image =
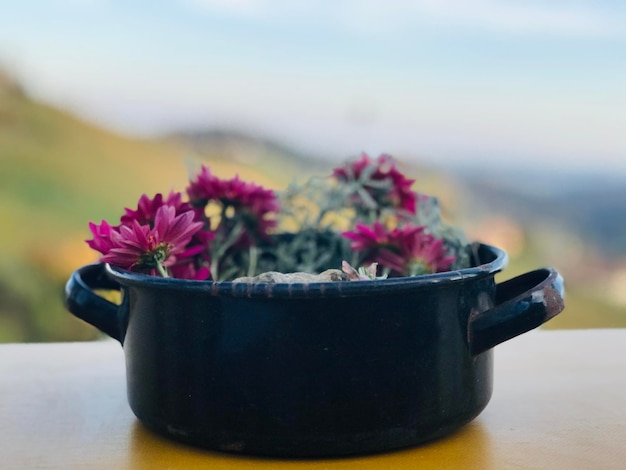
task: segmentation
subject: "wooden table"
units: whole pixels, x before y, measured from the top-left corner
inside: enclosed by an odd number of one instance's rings
[[[243,457],[198,449],[170,441],[147,431],[136,419],[126,403],[123,350],[113,340],[90,343],[37,344],[0,344],[0,469],[7,469],[250,469],[341,469],[396,468],[529,469],[626,469],[626,330],[579,330],[575,331],[533,331],[496,347],[495,388],[491,402],[478,418],[455,434],[420,447],[377,455],[348,458],[292,461]]]

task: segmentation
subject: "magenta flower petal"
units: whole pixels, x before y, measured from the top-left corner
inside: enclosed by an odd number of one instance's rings
[[[191,205],[182,201],[182,193],[171,191],[165,201],[162,194],[156,194],[153,198],[149,198],[145,193],[140,197],[136,210],[126,208],[125,213],[121,218],[121,225],[131,225],[134,219],[142,225],[153,225],[157,210],[163,206],[170,206],[175,208],[177,214],[188,211],[193,209]]]
[[[448,254],[443,240],[424,232],[426,227],[409,224],[388,231],[381,222],[377,221],[372,225],[357,224],[354,231],[344,232],[343,236],[351,241],[350,246],[352,250],[364,253],[366,261],[379,263],[388,268],[396,275],[404,276],[444,271],[450,268],[451,264],[455,261],[455,257]]]
[[[417,195],[411,190],[414,180],[406,178],[398,169],[392,157],[383,153],[375,160],[370,158],[366,153],[362,153],[361,158],[349,163],[343,167],[333,169],[333,175],[338,181],[346,183],[358,183],[371,199],[380,207],[401,209],[411,214],[415,214],[417,209]],[[368,207],[369,205],[357,191],[352,196],[353,202],[358,206]]]
[[[111,233],[116,230],[108,224],[105,220],[102,220],[101,224],[89,223],[89,228],[93,236],[92,240],[86,240],[88,246],[104,255],[108,253],[113,246],[113,243],[111,239]]]
[[[276,214],[280,206],[275,193],[256,184],[242,181],[238,175],[228,180],[223,180],[213,175],[207,167],[203,166],[187,188],[187,193],[192,204],[197,208],[203,208],[211,201],[219,204],[223,209],[223,219],[216,231],[228,232],[239,222],[243,223],[243,230],[239,239],[234,246],[238,248],[242,248],[252,245],[256,240],[267,238],[269,231],[276,227]],[[227,209],[233,213],[228,215]]]
[[[107,262],[128,269],[151,270],[158,266],[169,266],[177,263],[176,255],[189,250],[187,246],[195,234],[203,228],[203,223],[194,221],[194,211],[186,211],[176,216],[176,209],[172,206],[161,206],[156,210],[153,229],[148,225],[141,225],[136,219],[129,225],[121,225],[118,231],[111,231],[110,239],[112,247],[102,258],[102,262]]]

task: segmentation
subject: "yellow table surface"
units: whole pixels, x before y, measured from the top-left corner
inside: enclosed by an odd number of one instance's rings
[[[376,455],[334,459],[288,460],[244,457],[199,449],[165,439],[145,429],[135,418],[126,402],[123,349],[115,342],[44,344],[0,344],[0,469],[196,469],[284,469],[456,468],[469,469],[626,469],[626,330],[579,330],[574,331],[534,331],[497,346],[495,352],[495,388],[491,402],[479,417],[456,433],[423,446]]]

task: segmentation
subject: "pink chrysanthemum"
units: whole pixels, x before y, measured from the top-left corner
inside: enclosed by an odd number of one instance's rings
[[[86,240],[87,244],[93,249],[104,255],[108,253],[113,247],[113,243],[111,240],[111,234],[113,231],[117,231],[117,228],[113,227],[106,221],[102,220],[101,224],[96,224],[92,222],[89,223],[89,228],[93,236],[92,240]]]
[[[376,220],[372,226],[361,223],[356,224],[354,231],[347,231],[342,234],[345,238],[348,238],[351,242],[350,246],[352,250],[360,252],[370,251],[384,247],[391,244],[390,233],[382,223]]]
[[[187,190],[191,204],[196,207],[204,207],[211,201],[218,202],[223,209],[221,217],[229,219],[234,223],[230,224],[225,219],[219,223],[224,226],[233,225],[238,221],[243,224],[243,230],[238,245],[250,245],[257,238],[265,238],[270,230],[276,227],[276,221],[275,216],[280,206],[274,191],[266,189],[259,185],[241,180],[238,175],[231,179],[222,180],[213,175],[207,167],[202,166],[200,173],[191,182]],[[232,213],[227,210],[231,209]]]
[[[170,206],[175,208],[177,215],[193,209],[191,205],[182,201],[182,193],[171,191],[165,201],[162,194],[156,194],[153,198],[149,198],[145,193],[139,198],[137,209],[133,210],[129,208],[125,208],[125,213],[121,218],[121,224],[131,226],[134,219],[141,225],[153,225],[157,210],[163,206]]]
[[[191,180],[189,185],[186,190],[188,196],[191,204],[195,207],[205,207],[210,200],[219,199],[221,194],[221,181],[217,176],[213,175],[207,166],[202,165],[200,172],[196,175],[195,179]]]
[[[107,253],[102,256],[101,260],[126,269],[147,270],[151,272],[158,270],[163,276],[165,273],[164,268],[177,264],[176,256],[185,252],[188,244],[192,238],[204,225],[200,222],[194,222],[194,213],[189,211],[176,215],[175,207],[167,206],[160,206],[156,212],[153,229],[148,225],[141,225],[134,219],[131,226],[121,225],[118,229],[110,232],[110,238],[113,246]]]
[[[425,232],[425,227],[410,224],[390,230],[386,229],[382,223],[376,221],[372,226],[357,224],[354,231],[343,232],[343,236],[351,240],[350,248],[355,251],[364,252],[367,261],[376,262],[390,269],[393,275],[410,276],[445,271],[449,269],[456,257],[448,255],[443,240]]]
[[[357,190],[353,195],[354,203],[372,209],[371,200],[379,207],[389,207],[401,209],[415,215],[417,204],[417,195],[410,189],[415,180],[408,179],[398,170],[392,157],[383,153],[375,160],[371,159],[366,153],[362,153],[361,158],[339,168],[333,169],[333,175],[339,182],[359,183],[366,194],[361,193]]]
[[[140,197],[136,210],[126,208],[118,226],[112,226],[105,221],[99,225],[92,223],[88,224],[94,239],[87,240],[88,245],[102,254],[101,260],[122,267],[157,274],[155,261],[171,268],[174,277],[190,279],[205,279],[209,277],[208,268],[210,261],[207,247],[214,235],[204,228],[208,228],[208,221],[202,222],[201,215],[188,203],[182,202],[182,194],[172,191],[165,200],[160,193],[151,198],[144,194]],[[191,236],[180,239],[179,235],[186,232],[185,226],[192,227]],[[137,259],[137,250],[144,252],[144,256]],[[129,246],[130,241],[136,242],[134,248]]]

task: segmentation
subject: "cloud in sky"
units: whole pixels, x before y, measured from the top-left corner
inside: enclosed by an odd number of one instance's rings
[[[344,0],[311,2],[278,0],[187,0],[191,4],[202,8],[209,12],[267,20],[289,20],[308,19],[363,32],[378,32],[382,29],[409,29],[427,24],[434,25],[443,24],[508,34],[537,34],[594,37],[618,36],[626,34],[626,11],[619,3],[612,5],[600,2],[489,0]]]

